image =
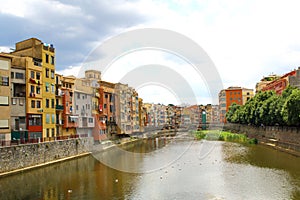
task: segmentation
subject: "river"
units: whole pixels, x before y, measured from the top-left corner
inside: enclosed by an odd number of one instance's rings
[[[0,200],[10,199],[35,200],[72,199],[76,200],[91,199],[192,199],[211,199],[215,200],[228,199],[256,199],[269,200],[284,199],[300,199],[300,158],[260,145],[246,145],[235,143],[215,141],[198,141],[176,137],[172,139],[153,139],[141,141],[126,148],[128,153],[123,154],[113,150],[108,150],[104,153],[87,156],[1,178],[0,183]],[[134,153],[135,157],[130,157],[130,153]],[[109,161],[102,158],[109,157]]]

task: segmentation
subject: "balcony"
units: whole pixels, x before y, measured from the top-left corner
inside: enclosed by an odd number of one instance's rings
[[[63,105],[56,105],[55,109],[61,111],[63,111],[64,108]]]

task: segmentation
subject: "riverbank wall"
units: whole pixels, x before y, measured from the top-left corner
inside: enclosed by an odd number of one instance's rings
[[[60,140],[41,143],[33,144],[25,144],[16,146],[4,147],[0,147],[0,176],[8,175],[14,173],[21,172],[21,171],[50,164],[85,155],[90,154],[90,151],[94,142],[92,137],[87,137],[85,138],[77,138],[65,140]]]
[[[107,150],[116,149],[115,147],[128,148],[140,142],[144,139],[148,138],[152,138],[166,136],[171,136],[174,131],[170,130],[161,132],[157,130],[156,131],[151,131],[145,132],[139,136],[141,137],[133,138],[124,138],[118,141],[114,141],[109,140],[103,141],[96,145],[92,137],[75,138],[64,140],[51,141],[47,142],[30,144],[23,144],[12,146],[0,147],[0,177],[17,173],[27,170],[52,164],[70,159],[76,158],[82,156],[89,155],[96,152],[99,153],[103,153],[107,151]]]
[[[274,147],[274,148],[288,152],[300,156],[300,127],[273,126],[254,126],[248,125],[236,124],[226,123],[228,124],[224,124],[223,129],[231,132],[240,133],[246,134],[249,138],[255,138],[257,139],[259,143]]]

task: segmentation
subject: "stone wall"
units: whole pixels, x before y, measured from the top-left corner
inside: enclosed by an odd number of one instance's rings
[[[0,147],[0,173],[3,173],[28,167],[31,167],[44,164],[66,158],[77,156],[90,152],[91,148],[93,144],[93,138],[78,138],[72,139],[55,141],[33,144],[29,144],[7,147]]]
[[[234,124],[226,123],[228,124],[224,124],[223,130],[228,130],[232,132],[243,133],[247,135],[248,137],[253,138],[257,138],[259,142],[267,143],[271,143],[277,146],[293,150],[298,151],[300,152],[300,127],[296,127],[276,126],[254,126],[248,125]]]

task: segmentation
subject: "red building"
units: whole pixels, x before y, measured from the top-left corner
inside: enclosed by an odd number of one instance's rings
[[[290,78],[296,76],[296,70],[295,70],[293,71],[292,71],[271,82],[267,84],[266,85],[266,86],[262,88],[262,91],[266,91],[273,90],[277,93],[275,94],[282,94],[283,90],[288,86],[290,82]]]
[[[116,133],[116,122],[115,103],[115,94],[114,90],[115,88],[115,84],[113,83],[108,82],[104,81],[100,81],[99,96],[99,117],[98,115],[101,131],[105,132],[109,137]]]

